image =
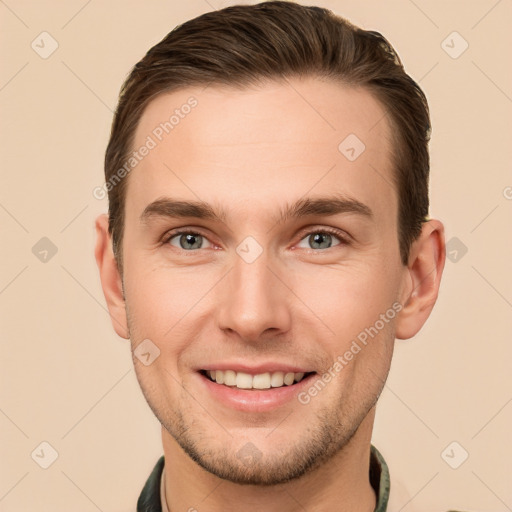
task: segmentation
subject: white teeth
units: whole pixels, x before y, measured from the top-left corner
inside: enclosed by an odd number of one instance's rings
[[[253,377],[252,387],[256,389],[267,389],[271,387],[270,374],[271,373],[266,373],[262,374],[258,374]]]
[[[284,384],[288,385],[292,385],[294,382],[294,373],[286,373],[284,377]]]
[[[283,386],[284,382],[284,373],[282,372],[276,372],[271,375],[271,386],[274,387],[279,387]]]
[[[224,384],[230,386],[236,386],[236,372],[235,372],[231,370],[228,370],[224,372]]]
[[[232,370],[207,370],[206,373],[211,379],[219,384],[223,384],[229,386],[241,389],[265,389],[281,387],[284,385],[291,385],[302,380],[305,374],[302,372],[295,373],[291,372],[286,373],[278,371],[270,373],[270,372],[254,375],[242,372],[236,372]]]
[[[248,389],[252,388],[253,381],[253,377],[249,374],[241,372],[236,373],[236,387],[240,388],[241,389]],[[219,371],[217,371],[218,375]],[[224,372],[219,372],[222,373]]]

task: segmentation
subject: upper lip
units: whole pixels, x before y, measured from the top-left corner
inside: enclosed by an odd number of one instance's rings
[[[268,372],[271,373],[280,371],[284,373],[308,373],[314,371],[305,366],[293,365],[285,363],[281,363],[273,361],[270,361],[265,363],[255,364],[250,365],[245,363],[235,362],[225,362],[207,363],[203,366],[197,368],[198,371],[203,370],[222,370],[220,371],[232,370],[236,372],[242,372],[253,375],[263,374]]]

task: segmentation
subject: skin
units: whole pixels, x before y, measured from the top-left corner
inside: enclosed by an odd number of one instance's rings
[[[106,214],[98,217],[96,255],[103,289],[116,333],[131,341],[132,351],[143,339],[149,339],[160,349],[160,356],[147,367],[134,357],[136,373],[146,400],[161,423],[166,466],[166,492],[169,510],[248,511],[373,511],[377,500],[368,478],[370,445],[376,403],[389,371],[395,339],[408,339],[418,332],[430,314],[436,300],[445,259],[444,228],[435,218],[425,223],[420,237],[412,245],[408,266],[401,265],[397,232],[397,194],[392,184],[391,130],[381,104],[367,91],[313,78],[268,83],[242,90],[225,87],[190,88],[157,97],[149,104],[137,128],[134,147],[139,147],[154,128],[194,95],[199,104],[129,173],[123,245],[124,272],[121,279],[112,250]],[[269,412],[241,412],[220,403],[200,385],[197,369],[219,361],[278,361],[305,367],[322,375],[350,346],[359,333],[373,324],[397,301],[403,308],[306,406],[295,399]],[[335,192],[355,199],[372,209],[372,219],[356,213],[317,215],[275,222],[281,210],[301,198],[330,196]],[[226,211],[226,220],[153,217],[144,222],[139,218],[149,203],[163,197],[204,202]],[[204,235],[197,249],[180,249],[180,235],[165,242],[162,236],[179,227]],[[338,149],[339,143],[352,132],[367,146],[364,152],[352,163]],[[262,255],[248,264],[235,250],[248,235],[262,247]],[[321,249],[308,236],[328,228],[338,229],[348,242],[332,236]],[[260,455],[247,465],[236,455],[250,441]]]

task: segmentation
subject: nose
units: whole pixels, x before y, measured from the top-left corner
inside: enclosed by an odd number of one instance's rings
[[[246,342],[256,343],[288,331],[291,325],[291,314],[289,301],[293,295],[287,287],[283,278],[271,263],[265,252],[255,261],[248,263],[236,255],[233,267],[221,284],[218,293],[218,301],[216,309],[219,328],[231,336],[236,335],[242,340]]]

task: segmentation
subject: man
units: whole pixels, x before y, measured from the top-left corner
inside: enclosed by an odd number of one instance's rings
[[[371,441],[376,404],[390,368],[395,338],[409,339],[422,328],[436,301],[445,258],[444,228],[440,221],[428,218],[429,116],[425,95],[405,72],[395,51],[379,33],[361,30],[324,9],[285,2],[268,2],[252,6],[235,6],[201,16],[174,29],[135,66],[122,89],[105,158],[106,189],[109,194],[109,214],[98,217],[96,257],[115,332],[131,341],[135,370],[145,398],[162,426],[163,453],[139,497],[138,511],[320,511],[385,512],[390,488],[387,464]]]

